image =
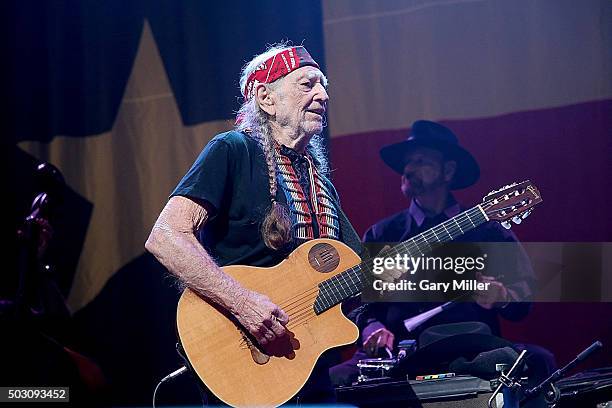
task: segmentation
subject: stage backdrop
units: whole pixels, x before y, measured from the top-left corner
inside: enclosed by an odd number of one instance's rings
[[[479,201],[485,192],[511,182],[531,178],[543,193],[545,203],[515,232],[526,241],[612,241],[612,219],[607,212],[612,195],[608,189],[612,151],[612,4],[607,0],[515,2],[479,0],[284,2],[177,2],[157,0],[138,2],[114,1],[23,2],[8,7],[8,16],[11,109],[9,117],[10,135],[17,141],[15,155],[18,161],[17,184],[26,183],[26,173],[39,160],[51,162],[62,171],[73,194],[58,220],[54,259],[78,328],[78,346],[98,361],[112,385],[114,404],[147,404],[155,382],[180,363],[174,352],[174,314],[178,292],[173,281],[142,248],[149,231],[172,189],[212,135],[230,128],[239,99],[238,74],[242,65],[267,44],[286,39],[306,46],[330,78],[329,140],[334,178],[344,207],[359,233],[381,218],[404,208],[407,202],[399,192],[399,177],[383,165],[377,153],[381,146],[404,139],[415,119],[437,120],[451,127],[482,165],[480,183],[458,195],[467,205]],[[556,352],[561,363],[596,337],[612,341],[611,308],[606,305],[537,306],[524,324],[504,327],[509,338],[542,344]],[[194,390],[191,382],[184,380],[165,396],[171,401],[191,400],[183,390]],[[594,279],[603,279],[601,270],[583,272]],[[610,353],[599,357],[598,364],[612,364]]]
[[[606,203],[611,202],[612,144],[612,4],[598,1],[575,2],[569,1],[511,2],[470,0],[464,1],[356,2],[348,0],[324,3],[325,50],[330,80],[330,129],[334,178],[347,214],[360,233],[375,221],[401,210],[408,204],[399,189],[400,177],[384,165],[377,152],[384,145],[406,139],[412,121],[423,118],[438,120],[455,131],[466,148],[472,152],[481,165],[482,175],[478,184],[457,194],[465,204],[477,204],[487,192],[515,181],[531,179],[541,190],[544,201],[523,224],[513,228],[521,240],[551,242],[612,241],[612,221]],[[537,343],[551,349],[562,363],[597,338],[612,339],[612,304],[536,304],[527,319],[519,323],[504,323],[504,334],[515,341]],[[559,271],[562,286],[581,285],[596,290],[610,284],[611,259]],[[612,352],[608,351],[600,359],[612,364]]]

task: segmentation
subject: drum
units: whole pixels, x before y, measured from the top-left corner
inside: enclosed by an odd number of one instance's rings
[[[398,359],[394,358],[372,358],[370,359],[363,359],[358,361],[357,366],[359,369],[358,383],[361,383],[370,381],[390,378],[393,370],[398,366]]]

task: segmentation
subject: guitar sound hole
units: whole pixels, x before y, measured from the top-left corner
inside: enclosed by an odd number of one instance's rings
[[[330,244],[326,243],[318,243],[311,248],[308,255],[309,262],[312,268],[321,273],[327,273],[336,269],[340,262],[338,251]]]

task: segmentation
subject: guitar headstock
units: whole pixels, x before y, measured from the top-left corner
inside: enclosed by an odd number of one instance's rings
[[[531,212],[533,207],[543,201],[537,188],[529,180],[519,183],[515,183],[505,186],[498,190],[493,191],[484,197],[481,207],[489,219],[500,222],[506,228],[510,228],[510,220],[519,225]]]

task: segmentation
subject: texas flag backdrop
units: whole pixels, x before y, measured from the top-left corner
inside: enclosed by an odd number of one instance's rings
[[[609,214],[612,143],[612,3],[605,0],[555,0],[512,2],[499,0],[309,1],[216,2],[151,0],[140,2],[112,1],[20,2],[7,7],[10,57],[5,60],[11,76],[10,136],[14,139],[15,183],[24,196],[18,198],[20,215],[27,213],[29,173],[38,161],[49,161],[63,172],[70,193],[57,221],[54,265],[79,328],[82,346],[97,359],[114,384],[115,403],[147,403],[151,384],[178,363],[174,351],[174,313],[179,292],[172,278],[144,250],[143,244],[168,195],[213,135],[231,128],[239,102],[238,73],[244,63],[271,43],[288,40],[306,47],[329,78],[328,142],[334,179],[345,211],[360,234],[371,224],[406,207],[407,202],[399,190],[399,177],[384,165],[377,153],[382,146],[405,139],[413,120],[432,119],[451,127],[480,163],[482,175],[478,184],[457,194],[465,204],[476,204],[487,192],[510,182],[532,179],[546,200],[525,223],[514,230],[523,241],[612,241],[612,218]],[[524,324],[505,325],[506,334],[515,340],[538,342],[554,350],[561,362],[596,337],[612,339],[609,304],[538,306]],[[145,367],[147,376],[135,380],[124,366],[130,359]],[[584,271],[585,279],[608,283],[602,270]]]

